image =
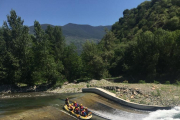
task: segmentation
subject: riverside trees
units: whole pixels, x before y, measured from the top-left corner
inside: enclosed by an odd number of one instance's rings
[[[129,82],[137,82],[140,80],[144,80],[147,82],[154,82],[154,80],[164,83],[167,81],[173,83],[180,80],[180,29],[180,6],[178,0],[153,0],[151,1],[145,1],[136,8],[129,10],[128,9],[123,12],[123,17],[113,25],[111,31],[106,31],[106,34],[98,44],[88,41],[83,46],[82,54],[78,56],[73,45],[68,46],[65,44],[65,40],[59,27],[54,27],[48,26],[45,31],[42,29],[38,21],[34,21],[34,35],[28,34],[28,27],[23,25],[23,20],[17,16],[15,11],[12,10],[7,20],[0,29],[0,84],[14,84],[19,82],[29,84],[45,83],[54,84],[57,82],[61,83],[67,80],[71,82],[75,79],[84,78],[100,79],[112,76],[118,76],[122,75],[126,76],[130,76]]]
[[[23,20],[17,16],[15,11],[11,9],[10,15],[7,16],[7,20],[0,29],[0,84],[11,84],[24,83],[30,85],[41,83],[55,84],[56,82],[63,83],[67,79],[68,79],[73,75],[66,74],[67,72],[72,73],[76,75],[78,69],[79,71],[80,61],[77,66],[73,63],[80,60],[78,54],[74,54],[75,48],[70,46],[66,46],[61,30],[58,26],[53,28],[49,26],[46,31],[42,29],[38,21],[34,21],[34,35],[30,35],[28,27],[23,25]],[[71,63],[71,66],[75,65],[73,69],[66,64]],[[70,79],[75,79],[78,77],[74,76]],[[66,56],[74,56],[67,59]]]

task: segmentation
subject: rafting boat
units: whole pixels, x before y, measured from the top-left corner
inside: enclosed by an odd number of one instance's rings
[[[87,120],[92,118],[92,113],[90,112],[89,111],[88,115],[84,116],[82,116],[79,114],[77,114],[73,111],[71,111],[69,110],[67,105],[64,105],[64,109],[70,113],[71,114],[78,118]]]

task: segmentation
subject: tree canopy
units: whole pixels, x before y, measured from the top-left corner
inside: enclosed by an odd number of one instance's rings
[[[48,26],[46,30],[42,30],[40,23],[37,21],[34,22],[34,34],[29,34],[29,28],[23,24],[24,21],[18,16],[14,10],[10,10],[10,15],[7,16],[7,20],[0,29],[0,84],[11,84],[24,83],[30,85],[43,83],[52,84],[60,83],[61,84],[65,81],[71,82],[77,79],[87,78],[96,79],[121,76],[121,75],[129,77],[128,81],[133,83],[143,79],[147,82],[154,82],[154,80],[164,84],[167,81],[174,83],[180,80],[180,4],[179,0],[152,0],[150,1],[146,1],[142,3],[136,8],[129,10],[128,9],[124,10],[123,15],[112,27],[111,31],[105,30],[106,34],[98,44],[91,41],[86,41],[83,45],[83,50],[81,56],[76,52],[76,48],[73,44],[67,45],[60,27],[56,26],[54,27]]]

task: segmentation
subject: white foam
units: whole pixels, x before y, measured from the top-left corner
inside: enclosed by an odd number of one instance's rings
[[[131,113],[119,110],[114,110],[109,112],[105,111],[102,111],[90,110],[94,113],[105,118],[112,120],[180,120],[180,107],[176,107],[169,110],[159,110],[152,112],[151,112],[148,114],[143,114]]]
[[[154,112],[149,113],[149,115],[142,120],[180,120],[180,107],[174,107],[176,108],[172,108],[171,110],[158,110]],[[177,116],[179,117],[174,117]]]
[[[131,113],[119,110],[115,110],[111,112],[102,111],[98,111],[92,110],[92,112],[102,117],[112,120],[141,120],[145,117],[148,115],[143,114]]]

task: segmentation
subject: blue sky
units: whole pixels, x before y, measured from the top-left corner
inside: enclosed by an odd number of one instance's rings
[[[39,21],[41,25],[42,24],[46,24],[46,23],[54,25],[61,25],[61,26],[69,23],[82,24],[88,24],[93,26],[106,25],[111,25],[115,23],[121,17],[124,10],[127,9],[135,8],[136,7],[145,0],[0,0],[0,26],[4,23],[2,22],[7,20],[7,15],[10,14],[10,10],[12,9],[16,11],[17,15],[24,19],[24,24],[29,26],[33,25],[35,20]]]

